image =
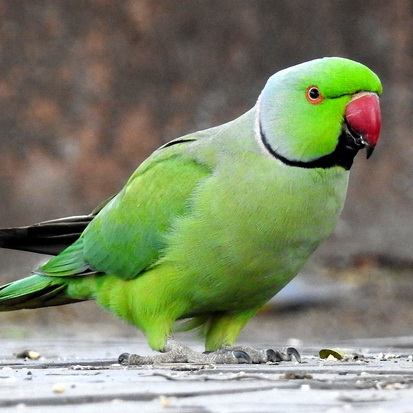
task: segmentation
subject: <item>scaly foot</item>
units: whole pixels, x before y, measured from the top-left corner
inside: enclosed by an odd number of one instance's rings
[[[159,354],[152,356],[141,356],[134,354],[124,353],[120,355],[118,360],[121,365],[145,365],[157,363],[203,363],[226,364],[257,364],[271,362],[292,361],[293,357],[301,364],[301,356],[295,348],[289,347],[281,351],[270,349],[259,350],[245,346],[238,346],[224,347],[215,351],[200,353],[195,351],[172,340],[168,340],[164,353]]]

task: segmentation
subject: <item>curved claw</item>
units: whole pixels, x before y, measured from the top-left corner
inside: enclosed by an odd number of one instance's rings
[[[129,363],[130,354],[125,352],[125,353],[120,354],[118,358],[118,363],[121,365],[128,365]]]
[[[286,350],[287,355],[289,356],[289,360],[291,360],[293,356],[294,356],[298,363],[302,363],[301,356],[296,348],[292,347],[288,347]]]
[[[234,350],[232,353],[235,358],[237,359],[239,365],[240,364],[251,364],[252,362],[251,356],[247,353],[245,351],[239,350]]]
[[[289,347],[281,351],[275,351],[276,355],[276,357],[279,359],[275,361],[291,361],[293,357],[297,360],[297,362],[301,363],[301,357],[298,351],[293,347]]]
[[[301,357],[298,351],[293,347],[289,347],[280,351],[271,349],[267,349],[266,352],[267,358],[269,362],[271,362],[292,361],[293,357],[297,360],[297,362],[301,363]]]

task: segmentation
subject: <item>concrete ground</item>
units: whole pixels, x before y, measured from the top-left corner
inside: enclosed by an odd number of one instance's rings
[[[127,339],[80,340],[60,339],[15,340],[5,339],[0,340],[0,411],[45,412],[98,412],[174,412],[207,413],[316,412],[320,413],[357,412],[413,412],[413,337],[380,340],[366,340],[341,343],[347,346],[348,360],[321,359],[318,354],[320,347],[307,345],[299,347],[303,357],[303,363],[285,362],[278,364],[250,365],[191,365],[187,364],[125,367],[117,364],[117,356],[124,351],[135,351],[141,354],[150,354],[144,341]],[[39,359],[20,358],[22,351],[38,352]]]

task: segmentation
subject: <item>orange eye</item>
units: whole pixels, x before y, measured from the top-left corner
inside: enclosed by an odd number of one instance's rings
[[[306,98],[310,103],[315,104],[322,102],[323,98],[320,91],[317,86],[311,86],[307,88],[306,94]]]

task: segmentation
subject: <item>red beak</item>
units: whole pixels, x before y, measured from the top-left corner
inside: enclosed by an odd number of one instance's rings
[[[353,95],[351,100],[346,108],[345,115],[347,124],[354,133],[360,137],[362,144],[366,146],[367,150],[367,158],[370,157],[378,140],[381,126],[381,117],[378,94],[370,92],[360,92]]]

